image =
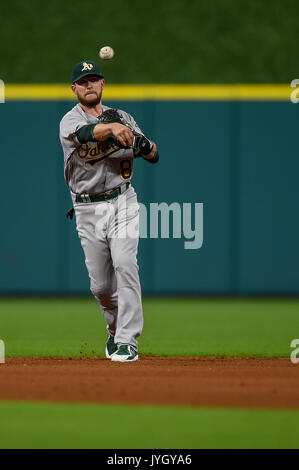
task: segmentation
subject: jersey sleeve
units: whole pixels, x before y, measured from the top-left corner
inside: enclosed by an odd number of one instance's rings
[[[83,119],[76,116],[67,115],[60,121],[60,139],[64,154],[65,162],[67,160],[78,146],[80,146],[80,143],[76,135],[76,133],[79,129],[87,124]]]

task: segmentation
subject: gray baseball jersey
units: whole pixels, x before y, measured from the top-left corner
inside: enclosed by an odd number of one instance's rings
[[[72,194],[98,194],[112,189],[118,186],[125,181],[130,181],[133,173],[133,164],[134,156],[132,148],[128,149],[121,149],[105,141],[101,142],[89,142],[85,144],[81,144],[76,137],[76,131],[85,125],[99,122],[97,118],[87,113],[77,104],[63,117],[60,123],[60,139],[64,154],[64,173],[66,182]],[[121,110],[117,110],[132,130],[142,134],[142,132],[131,115]],[[103,106],[103,112],[111,108]]]

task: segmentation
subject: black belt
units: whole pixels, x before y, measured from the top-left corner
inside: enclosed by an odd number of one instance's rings
[[[76,195],[75,202],[78,203],[84,203],[97,202],[104,201],[112,199],[116,197],[120,194],[122,193],[122,186],[120,186],[112,190],[101,194],[93,195]],[[125,191],[130,186],[130,182],[127,182],[125,186]]]

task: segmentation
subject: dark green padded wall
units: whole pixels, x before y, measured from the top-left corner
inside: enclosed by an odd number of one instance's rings
[[[142,160],[136,160],[133,183],[140,201],[147,205],[151,202],[202,202],[204,206],[204,240],[200,250],[185,250],[182,239],[141,239],[139,249],[140,274],[144,293],[151,293],[294,294],[299,293],[299,255],[298,186],[299,162],[297,154],[296,135],[298,127],[298,106],[287,102],[166,102],[123,102],[105,103],[125,109],[132,114],[148,136],[156,140],[159,146],[161,159],[158,165],[151,165]],[[71,102],[8,102],[0,106],[1,150],[2,172],[1,196],[0,293],[89,293],[89,282],[82,251],[75,229],[75,222],[66,219],[65,214],[71,202],[63,177],[63,159],[58,136],[59,119],[75,104]]]

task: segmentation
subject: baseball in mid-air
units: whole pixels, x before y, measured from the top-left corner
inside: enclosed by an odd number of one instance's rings
[[[105,46],[100,49],[99,54],[100,58],[104,60],[109,60],[113,58],[114,56],[114,52],[113,48],[109,46]]]

